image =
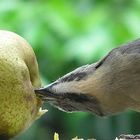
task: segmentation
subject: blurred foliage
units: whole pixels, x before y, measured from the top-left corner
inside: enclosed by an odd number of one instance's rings
[[[42,79],[44,85],[53,81],[68,72],[82,65],[95,62],[103,56],[113,48],[123,43],[140,37],[140,0],[65,0],[0,0],[0,29],[10,30],[15,32],[22,36],[30,42],[36,54],[39,64],[40,72]],[[104,118],[100,118],[94,115],[86,113],[78,113],[68,114],[60,111],[50,106],[46,103],[43,108],[49,108],[49,112],[33,124],[31,128],[21,135],[13,140],[53,140],[53,136],[54,132],[58,132],[61,140],[68,140],[74,136],[78,136],[84,138],[95,138],[98,140],[111,140],[123,133],[131,133],[136,134],[140,132],[140,126],[139,124],[140,114],[135,112],[130,112],[119,114],[118,115]]]

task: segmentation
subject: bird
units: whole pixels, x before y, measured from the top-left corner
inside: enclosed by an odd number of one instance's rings
[[[67,112],[86,112],[94,114],[101,117],[107,116],[114,115],[121,112],[127,111],[128,109],[140,112],[140,38],[130,42],[119,46],[113,49],[104,57],[95,63],[85,65],[78,68],[59,78],[55,81],[48,85],[41,88],[35,90],[36,95],[42,100],[47,102],[61,110]]]
[[[32,48],[26,40],[20,36],[13,32],[4,30],[0,30],[0,140],[8,140],[20,134],[26,130],[33,122],[47,111],[48,110],[42,110],[41,107],[43,103],[42,100],[37,97],[34,91],[35,88],[37,88],[41,87],[41,81],[40,79],[38,66],[36,58]]]

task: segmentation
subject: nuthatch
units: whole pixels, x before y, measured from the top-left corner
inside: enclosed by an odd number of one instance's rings
[[[110,52],[102,59],[96,63],[80,67],[73,71],[60,78],[48,86],[40,89],[35,90],[36,94],[41,98],[46,101],[55,106],[67,112],[80,111],[89,112],[94,113],[101,116],[111,115],[115,113],[121,112],[127,109],[131,109],[136,111],[140,111],[140,39],[139,39],[127,44],[114,49]]]

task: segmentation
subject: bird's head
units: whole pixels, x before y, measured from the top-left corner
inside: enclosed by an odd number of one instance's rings
[[[95,68],[93,64],[91,65],[86,65],[79,68],[71,72],[60,78],[51,84],[46,87],[39,89],[35,90],[36,94],[43,100],[47,101],[51,104],[62,110],[67,112],[80,111],[91,112],[96,114],[100,116],[104,116],[104,114],[100,106],[100,103],[98,99],[92,93],[93,91],[92,90],[94,86],[94,82],[93,84],[92,81],[91,77],[95,71]]]

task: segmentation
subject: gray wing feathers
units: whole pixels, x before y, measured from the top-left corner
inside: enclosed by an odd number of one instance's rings
[[[98,61],[95,65],[95,69],[99,68],[106,60],[110,60],[118,54],[116,53],[125,54],[135,54],[136,53],[140,55],[140,39],[138,39],[134,41],[124,45],[118,46],[120,47],[115,48],[111,51],[102,59]]]
[[[134,53],[140,53],[140,39],[136,39],[138,40],[135,40],[127,44],[123,45],[118,48],[119,50],[122,54],[125,53],[129,53],[127,54]]]

